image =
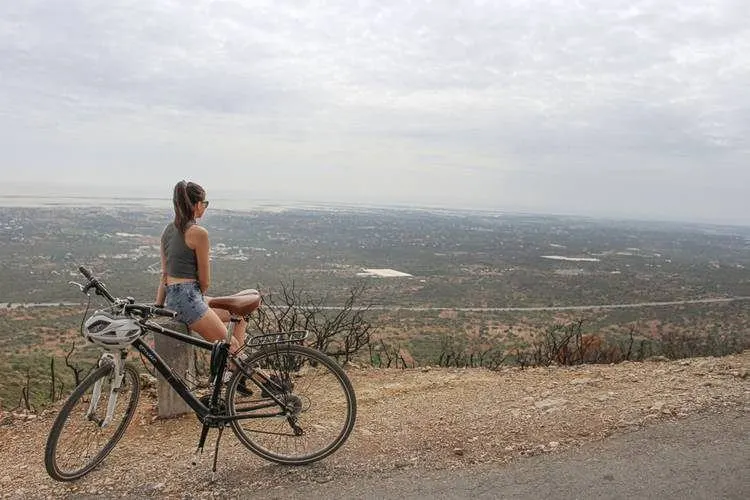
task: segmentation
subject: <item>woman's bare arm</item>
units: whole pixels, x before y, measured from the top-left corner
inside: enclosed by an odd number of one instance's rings
[[[187,231],[185,235],[185,241],[188,247],[194,250],[196,255],[198,276],[198,280],[201,291],[205,293],[210,285],[210,259],[209,257],[210,247],[207,229],[193,224]]]
[[[163,305],[165,300],[166,290],[165,288],[166,284],[167,273],[166,268],[166,257],[164,252],[163,243],[160,247],[161,261],[161,272],[160,279],[157,290],[156,295],[155,304],[159,305]]]

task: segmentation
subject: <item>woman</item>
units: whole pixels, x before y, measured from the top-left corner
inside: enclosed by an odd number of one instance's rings
[[[182,180],[176,184],[173,195],[174,221],[165,228],[161,237],[161,256],[162,274],[161,281],[157,290],[156,303],[177,312],[177,319],[188,324],[190,329],[210,341],[225,339],[230,314],[226,310],[210,308],[207,302],[209,298],[204,296],[210,284],[209,239],[207,230],[196,223],[204,214],[209,204],[205,197],[205,191],[200,185]],[[242,320],[236,324],[230,347],[231,352],[236,352],[244,345],[246,322]]]

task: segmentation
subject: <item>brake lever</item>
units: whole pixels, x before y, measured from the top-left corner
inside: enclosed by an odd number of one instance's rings
[[[83,285],[83,284],[73,281],[69,281],[68,284],[71,285],[77,286],[81,292],[87,295],[88,295],[88,291],[87,289],[88,287]]]

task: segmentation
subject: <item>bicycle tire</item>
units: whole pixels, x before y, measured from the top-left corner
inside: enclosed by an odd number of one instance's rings
[[[288,465],[305,465],[324,458],[343,445],[353,429],[355,423],[357,406],[355,393],[348,377],[335,361],[319,351],[303,346],[286,344],[264,348],[256,352],[245,362],[245,366],[261,370],[285,387],[282,391],[261,387],[237,371],[229,382],[226,397],[228,414],[235,417],[245,411],[262,418],[254,418],[231,421],[233,431],[242,444],[255,454],[272,462]],[[268,416],[279,411],[280,407],[267,394],[273,390],[277,397],[296,409],[290,416]],[[253,396],[238,394],[237,387],[244,379],[253,390]],[[305,432],[295,436],[291,421]],[[267,404],[269,408],[252,410],[260,404]]]
[[[96,421],[103,419],[106,414],[109,399],[111,379],[114,374],[114,364],[106,363],[95,370],[80,383],[66,401],[56,418],[47,440],[45,450],[45,466],[48,473],[53,479],[60,481],[70,481],[78,479],[87,474],[103,461],[122,437],[135,412],[140,391],[139,373],[127,363],[112,420],[104,429]],[[91,392],[98,380],[102,380],[101,395],[94,417],[86,417],[91,399]],[[74,456],[80,445],[80,459]],[[77,460],[83,461],[83,464],[73,463]],[[124,407],[124,414],[119,413]],[[104,441],[104,446],[99,444]]]

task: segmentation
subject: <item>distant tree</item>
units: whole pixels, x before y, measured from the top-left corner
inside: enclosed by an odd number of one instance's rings
[[[27,367],[26,372],[26,378],[24,386],[22,387],[21,394],[19,402],[19,406],[28,411],[36,413],[36,409],[31,400],[31,378],[30,369],[31,368]]]
[[[68,368],[73,372],[74,378],[74,387],[77,387],[80,383],[83,377],[81,376],[85,369],[82,368],[76,363],[71,362],[71,355],[75,352],[76,346],[75,342],[72,342],[70,348],[65,357],[65,363]]]
[[[379,344],[371,344],[368,346],[370,357],[370,361],[371,365],[380,368],[390,368],[394,362],[398,366],[398,354],[400,349],[400,345],[395,345],[387,344],[383,339],[379,339]]]
[[[263,306],[251,318],[250,325],[262,334],[306,330],[312,335],[312,346],[335,358],[342,363],[347,363],[362,349],[369,346],[374,326],[364,317],[371,307],[369,303],[363,304],[366,288],[365,283],[361,282],[349,289],[343,304],[339,306],[325,306],[326,298],[314,298],[308,293],[298,288],[293,280],[291,283],[281,282],[279,292],[263,293]]]

